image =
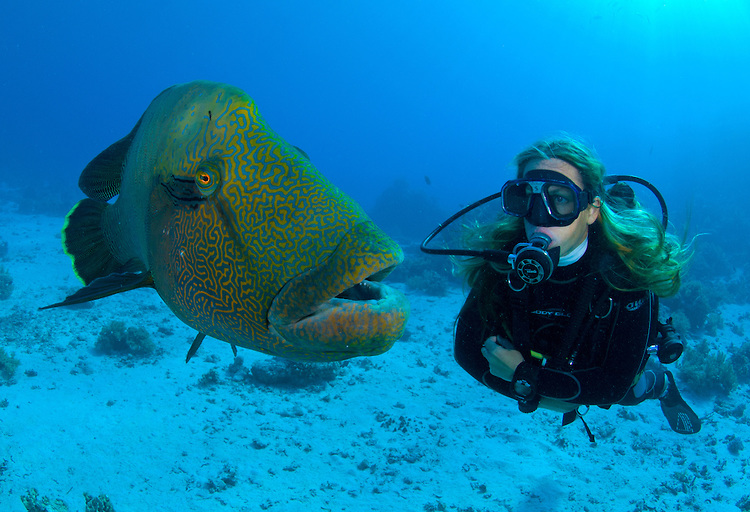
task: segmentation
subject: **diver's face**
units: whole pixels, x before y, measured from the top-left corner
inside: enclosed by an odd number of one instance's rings
[[[560,257],[565,256],[582,243],[587,238],[589,226],[598,218],[600,201],[597,197],[594,204],[590,204],[570,225],[546,227],[532,225],[524,218],[525,230],[528,239],[534,233],[544,233],[552,239],[549,248],[560,247]],[[564,175],[576,184],[579,188],[584,189],[584,183],[578,170],[567,162],[557,159],[550,159],[546,160],[538,159],[527,163],[524,169],[524,177],[528,171],[535,169],[541,169],[554,171]]]

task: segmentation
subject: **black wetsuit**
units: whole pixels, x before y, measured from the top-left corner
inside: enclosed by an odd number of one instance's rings
[[[490,374],[488,362],[479,350],[489,336],[496,335],[509,341],[521,352],[536,378],[536,392],[541,396],[586,405],[635,404],[648,397],[634,397],[631,389],[644,369],[648,356],[647,347],[655,342],[657,334],[658,300],[649,291],[621,292],[609,287],[602,277],[602,272],[622,272],[614,262],[620,260],[591,244],[580,260],[568,266],[556,268],[548,281],[527,287],[522,293],[511,290],[504,275],[497,273],[498,300],[490,321],[483,322],[478,305],[476,288],[472,290],[458,317],[455,332],[455,359],[464,370],[492,389],[510,397],[514,397],[510,383]],[[563,347],[571,319],[578,317],[580,323],[575,336],[571,335],[567,349]],[[575,313],[577,307],[585,307],[582,313]]]

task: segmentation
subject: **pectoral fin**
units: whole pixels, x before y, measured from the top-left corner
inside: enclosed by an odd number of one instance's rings
[[[195,355],[201,345],[203,341],[206,336],[207,335],[199,332],[191,345],[188,352],[186,356],[186,363],[188,363],[191,358]],[[234,357],[237,357],[237,348],[235,344],[231,344],[232,352],[233,350]]]
[[[69,306],[99,299],[120,293],[144,287],[154,287],[153,278],[149,272],[127,272],[125,273],[115,273],[99,278],[95,279],[89,284],[67,297],[64,301],[39,308],[41,310],[64,306]]]
[[[193,357],[199,348],[203,340],[207,336],[203,333],[199,332],[191,345],[188,352],[186,356],[186,364]]]

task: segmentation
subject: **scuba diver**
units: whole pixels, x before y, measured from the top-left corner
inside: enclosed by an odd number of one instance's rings
[[[433,231],[421,245],[424,252],[468,257],[456,263],[471,289],[455,323],[454,358],[464,370],[491,389],[517,401],[521,412],[530,413],[540,407],[563,413],[563,426],[578,418],[580,406],[636,405],[647,399],[658,399],[671,429],[682,434],[698,433],[702,422],[679,394],[673,375],[662,363],[672,363],[682,354],[682,344],[669,319],[665,324],[658,321],[658,298],[677,294],[681,273],[691,254],[674,235],[666,233],[667,213],[662,195],[647,181],[631,176],[604,176],[605,168],[593,151],[577,139],[564,135],[536,143],[516,156],[517,178],[506,182],[501,191],[461,210]],[[501,199],[504,214],[492,223],[471,227],[465,234],[465,249],[433,249],[426,246],[442,229],[468,211],[495,198]],[[639,205],[632,188],[624,180],[646,185],[659,199],[663,212],[663,222]]]

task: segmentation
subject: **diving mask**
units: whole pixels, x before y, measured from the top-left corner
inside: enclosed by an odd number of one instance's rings
[[[548,236],[538,233],[531,236],[528,242],[516,244],[512,251],[501,249],[474,249],[446,246],[442,248],[427,247],[429,243],[447,227],[473,210],[499,198],[503,199],[503,209],[506,214],[525,218],[532,224],[538,226],[563,226],[571,224],[595,197],[590,191],[583,191],[564,175],[553,171],[536,169],[528,172],[523,180],[512,180],[506,183],[502,190],[466,206],[438,225],[421,243],[420,248],[424,253],[468,257],[478,257],[493,262],[510,265],[513,272],[509,276],[509,284],[518,290],[526,285],[542,282],[548,278],[559,261],[560,247],[548,248],[551,241]],[[615,175],[603,177],[603,186],[620,185],[617,196],[622,208],[636,208],[634,193],[624,182],[633,182],[645,186],[656,196],[662,211],[662,225],[666,231],[668,223],[668,214],[666,202],[660,192],[649,182],[639,177],[624,175]],[[540,184],[508,191],[508,187],[525,182]],[[540,224],[545,221],[557,223]]]
[[[589,191],[580,189],[573,181],[559,172],[543,169],[536,169],[527,172],[523,179],[510,180],[504,184],[501,190],[502,204],[504,212],[509,215],[526,218],[532,225],[549,227],[570,225],[579,215],[594,199],[594,194]]]

